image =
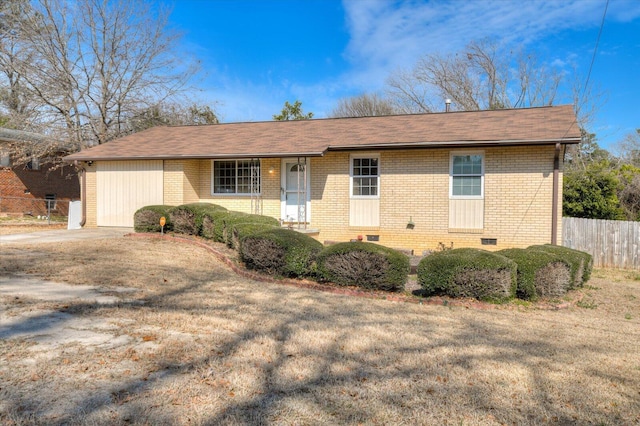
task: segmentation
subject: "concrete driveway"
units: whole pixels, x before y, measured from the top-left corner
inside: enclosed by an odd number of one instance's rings
[[[15,338],[26,339],[39,344],[31,349],[45,351],[65,344],[78,343],[89,345],[111,347],[123,344],[131,339],[127,336],[115,336],[114,331],[117,327],[107,324],[104,319],[92,319],[64,312],[55,307],[44,307],[40,309],[32,309],[31,304],[26,303],[23,310],[18,303],[24,300],[29,301],[62,303],[113,304],[137,289],[119,288],[102,289],[94,286],[72,285],[44,280],[34,276],[9,274],[0,277],[0,339],[10,339]],[[86,228],[77,230],[68,230],[64,229],[41,231],[31,233],[0,236],[0,255],[3,255],[1,246],[5,244],[9,245],[71,242],[79,240],[118,238],[132,232],[134,228]]]
[[[133,232],[133,228],[113,228],[84,228],[76,230],[54,230],[42,231],[24,234],[5,235],[0,237],[0,244],[34,244],[41,243],[64,242],[80,240],[100,239],[111,238],[118,238]]]

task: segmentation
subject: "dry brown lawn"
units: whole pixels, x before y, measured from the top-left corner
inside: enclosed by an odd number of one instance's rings
[[[66,343],[41,344],[25,337],[0,339],[0,424],[187,424],[238,425],[269,424],[492,425],[553,424],[640,425],[640,273],[597,270],[586,288],[570,295],[570,307],[559,310],[539,309],[536,305],[508,304],[483,309],[412,304],[359,298],[239,278],[205,249],[173,241],[124,238],[59,245],[0,246],[0,274],[30,274],[59,282],[93,285],[118,299],[115,303],[100,304],[87,300],[58,303],[31,298],[2,296],[0,313],[6,318],[29,318],[53,311],[70,320],[85,321],[85,328],[110,335],[109,344]],[[45,324],[35,334],[48,332]]]
[[[42,224],[31,224],[27,223],[23,224],[5,223],[0,222],[0,235],[8,235],[28,233],[38,232],[51,230],[62,229],[66,228],[66,223],[53,223],[49,225],[46,222]]]

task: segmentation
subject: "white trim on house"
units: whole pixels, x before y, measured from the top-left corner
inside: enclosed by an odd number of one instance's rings
[[[454,150],[449,152],[449,232],[477,232],[484,230],[485,169],[485,152],[481,150],[462,150],[458,151]],[[454,176],[453,169],[454,157],[459,156],[481,156],[480,189],[480,195],[453,195],[453,184]],[[478,173],[471,173],[467,174],[459,174],[456,176],[470,176],[477,177]]]
[[[379,199],[381,191],[381,172],[380,167],[381,163],[380,158],[380,153],[374,152],[350,153],[349,162],[349,199]],[[374,177],[374,175],[354,175],[354,159],[377,159],[377,175],[375,175],[376,181],[376,195],[354,195],[354,178],[363,178]]]
[[[449,195],[450,199],[484,199],[485,191],[485,151],[479,150],[468,151],[450,151],[449,160]],[[481,156],[481,164],[480,181],[481,195],[453,195],[453,182],[454,178],[453,167],[454,157],[461,156],[477,156]],[[474,173],[470,174],[459,174],[455,176],[468,177],[477,177],[479,174]]]
[[[297,211],[293,217],[291,213],[287,211],[287,164],[298,163],[302,157],[289,157],[287,158],[282,158],[280,171],[281,179],[281,219],[286,222],[301,222],[298,217]],[[311,223],[311,163],[309,158],[305,158],[304,160],[306,167],[306,223]]]
[[[349,226],[353,227],[376,228],[380,226],[380,205],[381,183],[381,161],[379,152],[360,152],[350,154],[349,161]],[[359,178],[371,178],[376,177],[376,195],[354,195],[354,179]],[[354,175],[354,159],[376,159],[376,164],[360,165],[360,167],[370,168],[375,166],[377,175]]]
[[[250,188],[248,192],[237,192],[238,186],[238,161],[246,161],[250,162],[256,160],[256,158],[226,158],[224,159],[215,159],[211,160],[211,187],[210,191],[212,196],[219,197],[252,197],[252,192]],[[235,192],[215,192],[215,162],[231,162],[235,162]],[[262,195],[262,159],[258,158],[260,190],[258,193],[253,193],[253,195]]]

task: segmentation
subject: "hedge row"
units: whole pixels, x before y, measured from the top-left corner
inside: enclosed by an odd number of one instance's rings
[[[219,242],[225,243],[239,252],[241,259],[248,268],[283,277],[305,277],[323,281],[330,281],[339,285],[358,286],[363,288],[396,291],[403,290],[409,271],[409,260],[406,256],[394,250],[370,243],[342,243],[324,248],[321,243],[307,235],[279,227],[279,221],[271,217],[229,211],[220,206],[206,203],[193,203],[175,207],[165,206],[148,206],[136,211],[134,218],[136,232],[160,232],[159,220],[162,215],[167,219],[165,230],[190,235],[197,235]]]
[[[165,217],[166,221],[164,230],[189,235],[195,235],[232,245],[232,230],[236,225],[245,224],[262,225],[263,228],[279,226],[279,220],[270,217],[259,215],[230,211],[221,206],[208,203],[193,203],[176,206],[146,206],[138,210],[134,215],[134,229],[138,232],[161,232],[159,223],[160,217]]]
[[[582,286],[589,278],[592,267],[592,259],[589,254],[564,247],[544,245],[530,247],[526,249],[509,249],[493,252],[476,249],[457,249],[433,254],[423,259],[418,266],[418,280],[427,295],[445,295],[453,297],[473,297],[481,300],[504,301],[514,297],[529,300],[535,300],[541,297],[557,297],[565,294],[567,290]]]
[[[160,232],[159,220],[163,215],[166,219],[165,230],[199,236],[224,243],[238,251],[241,259],[248,268],[283,277],[305,277],[346,286],[356,286],[367,289],[398,291],[403,290],[410,269],[408,257],[398,251],[375,244],[362,242],[337,244],[326,247],[307,235],[279,227],[279,220],[265,216],[229,211],[220,206],[207,203],[193,203],[175,207],[165,206],[147,206],[137,211],[133,219],[136,232]],[[592,258],[588,254],[563,247],[544,245],[520,249],[509,249],[493,252],[475,249],[456,249],[436,253],[422,259],[418,266],[418,280],[426,295],[445,295],[453,297],[470,297],[488,301],[503,301],[516,297],[532,300],[542,297],[558,297],[569,289],[582,286],[589,278],[592,267]]]

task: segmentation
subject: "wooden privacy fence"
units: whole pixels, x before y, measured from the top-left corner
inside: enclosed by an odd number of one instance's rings
[[[609,267],[625,269],[640,269],[640,222],[587,219],[563,217],[562,221],[563,231],[563,246],[587,252],[593,256],[594,266],[601,267]]]

